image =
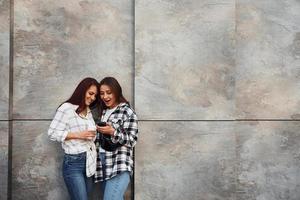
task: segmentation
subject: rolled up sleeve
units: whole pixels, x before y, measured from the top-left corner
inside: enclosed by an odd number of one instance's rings
[[[137,117],[134,113],[126,119],[123,124],[123,126],[118,127],[115,131],[112,138],[112,142],[115,143],[120,143],[120,144],[132,147],[134,147],[137,141],[138,135],[138,122]]]
[[[67,136],[68,132],[68,124],[67,126],[68,118],[68,112],[60,107],[57,111],[52,121],[48,130],[48,135],[50,139],[50,140],[54,141],[63,142]]]

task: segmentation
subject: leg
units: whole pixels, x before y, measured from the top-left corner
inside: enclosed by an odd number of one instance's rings
[[[92,192],[94,181],[93,182],[93,177],[86,177],[86,176],[85,174],[85,178],[86,190],[88,195]]]
[[[102,166],[103,177],[105,177],[106,173],[106,168],[105,163],[106,165],[105,160],[105,153],[100,153],[100,158]],[[105,187],[106,183],[105,179],[104,181],[101,182],[101,188],[103,196],[104,196]]]
[[[129,172],[123,172],[108,180],[106,182],[104,194],[104,200],[123,200],[124,195],[130,181],[130,176]]]
[[[66,154],[64,158],[63,167],[63,174],[64,180],[68,190],[71,200],[88,200],[87,192],[86,187],[86,182],[85,167],[86,169],[85,162],[86,164],[85,159],[86,159],[85,154],[72,155],[68,155]]]

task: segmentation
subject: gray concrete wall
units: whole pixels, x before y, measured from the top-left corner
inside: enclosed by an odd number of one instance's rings
[[[231,0],[226,0],[221,3],[208,1],[197,1],[193,0],[181,1],[164,1],[136,0],[136,50],[136,109],[142,119],[154,119],[165,120],[178,119],[183,120],[216,119],[234,119],[235,103],[234,95],[235,83],[235,67],[234,62],[235,42],[235,1]]]
[[[0,199],[5,199],[7,198],[8,182],[8,141],[8,122],[5,122],[1,121],[0,124],[0,138],[1,136],[0,145],[0,171],[1,169],[0,178]]]
[[[203,200],[281,200],[296,200],[300,198],[300,150],[300,12],[300,2],[296,0],[280,1],[241,0],[205,1],[189,0],[179,1],[125,0],[52,1],[48,0],[16,1],[0,0],[0,74],[1,78],[0,109],[0,199],[44,199],[63,200],[68,198],[61,174],[62,152],[60,144],[49,141],[46,132],[57,106],[71,94],[79,80],[87,76],[94,77],[99,80],[105,76],[115,76],[123,86],[124,92],[135,108],[139,118],[140,137],[135,152],[134,194],[129,186],[125,199],[148,200],[159,199],[172,200],[176,199]],[[92,199],[99,199],[99,185],[97,185]],[[9,20],[10,2],[13,7],[13,19]],[[13,28],[10,40],[10,24]]]
[[[141,120],[140,126],[141,134],[136,150],[136,160],[135,197],[139,200],[163,199],[168,200],[178,199],[203,200],[255,200],[284,199],[295,200],[300,198],[299,185],[299,155],[300,65],[299,46],[300,20],[300,1],[249,1],[245,0],[201,1],[188,0],[180,1],[165,1],[135,0],[136,16],[135,39],[136,43],[135,54],[136,63],[135,90],[136,109]]]
[[[0,0],[0,67],[1,65],[0,72],[0,85],[1,83],[0,92],[0,120],[8,120],[9,118],[8,114],[9,102],[9,54],[10,48],[9,50],[10,22],[9,1],[7,0]]]
[[[8,139],[9,135],[9,54],[10,50],[9,47],[10,39],[9,41],[10,31],[10,22],[9,1],[7,0],[0,0],[0,86],[0,139],[0,198],[1,200],[7,198],[8,182],[8,167],[9,163],[8,159],[9,149],[9,143]]]
[[[236,16],[237,20],[236,33],[236,104],[237,118],[276,119],[300,119],[299,111],[300,105],[300,95],[299,91],[300,81],[300,34],[300,5],[299,1],[292,0],[286,1],[274,1],[269,0],[261,1],[257,0],[253,1],[242,0],[238,0],[236,6]]]
[[[63,153],[59,144],[50,141],[47,137],[47,129],[58,105],[70,96],[81,79],[88,76],[93,77],[99,80],[108,75],[116,77],[124,87],[124,93],[129,100],[133,101],[133,25],[133,1],[127,1],[52,1],[13,1],[13,7],[14,11],[13,30],[13,69],[12,79],[13,93],[10,99],[12,106],[10,113],[12,117],[12,144],[10,148],[12,152],[12,184],[9,189],[12,199],[44,199],[63,200],[67,199],[67,195],[61,172],[62,157]],[[130,186],[125,198],[130,199],[131,193]],[[94,196],[99,198],[99,188],[96,188]],[[1,185],[1,191],[6,189],[6,184]],[[2,80],[8,83],[8,73],[6,73],[7,80]],[[9,33],[9,28],[2,29]],[[1,161],[8,161],[1,157]],[[6,47],[2,51],[10,49]],[[7,173],[3,173],[7,179]],[[7,41],[1,38],[1,41]]]

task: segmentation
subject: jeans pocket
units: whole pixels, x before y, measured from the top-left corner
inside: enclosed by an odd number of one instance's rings
[[[85,153],[82,153],[78,154],[65,154],[64,159],[64,164],[69,165],[81,164],[85,163]]]

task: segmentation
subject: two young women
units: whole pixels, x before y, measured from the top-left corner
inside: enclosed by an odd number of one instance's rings
[[[92,188],[93,182],[97,182],[101,181],[104,200],[122,200],[133,171],[133,148],[137,142],[138,128],[137,116],[130,106],[128,102],[123,96],[121,87],[116,79],[112,77],[106,77],[98,83],[94,78],[86,78],[80,82],[70,98],[59,106],[53,120],[50,125],[48,132],[50,139],[56,141],[61,142],[65,153],[63,163],[63,177],[71,199],[74,200],[87,200]],[[112,151],[107,151],[95,144],[96,138],[100,135],[107,136],[117,148]],[[91,110],[95,106],[101,121],[106,122],[106,125],[101,127],[95,124]],[[97,136],[96,131],[101,133]]]

